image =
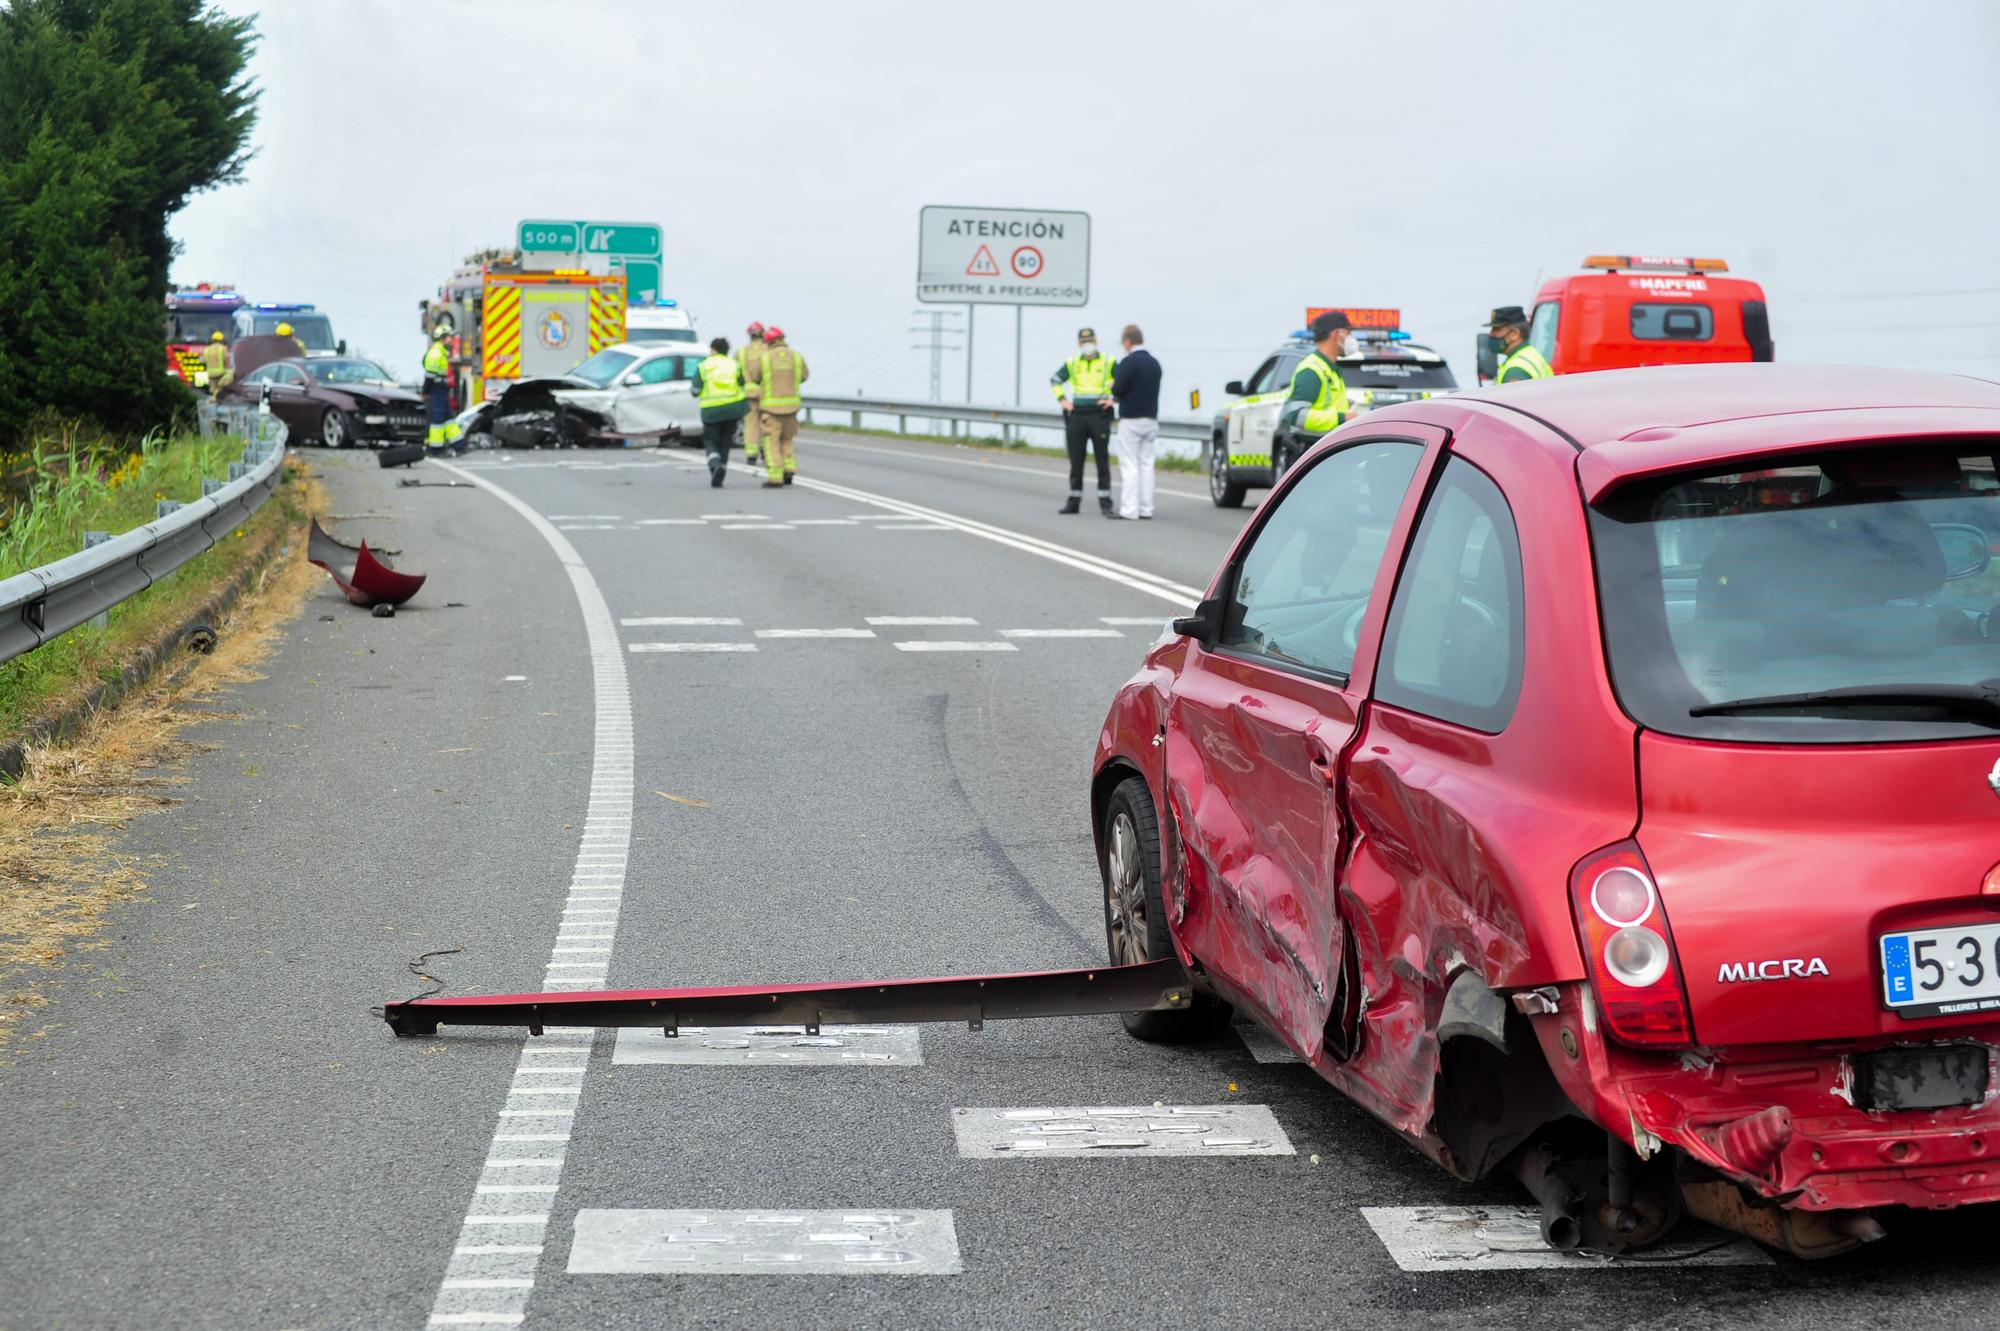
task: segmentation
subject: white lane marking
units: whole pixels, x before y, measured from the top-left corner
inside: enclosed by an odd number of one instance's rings
[[[840,628],[821,628],[817,629],[762,629],[754,631],[757,638],[783,639],[872,639],[877,636],[872,629]]]
[[[550,514],[544,516],[551,522],[575,521],[584,522],[614,522],[623,520],[621,515],[589,514]]]
[[[544,540],[566,572],[583,619],[591,669],[594,720],[590,786],[571,888],[572,892],[585,881],[623,884],[633,811],[634,734],[629,681],[617,622],[586,562],[554,525],[509,491],[461,467],[439,461],[438,467],[489,492],[522,516]],[[517,1325],[524,1319],[538,1263],[532,1254],[461,1256],[453,1253],[434,1298],[430,1320],[451,1326],[477,1318]],[[547,1215],[493,1215],[494,1195],[532,1193],[543,1207],[559,1186],[561,1167],[548,1170],[555,1182],[527,1185],[496,1182],[514,1171],[510,1165],[482,1173],[461,1225],[460,1246],[480,1227],[495,1224],[546,1225]],[[572,1115],[582,1086],[523,1085],[524,1074],[583,1073],[582,1064],[551,1068],[525,1055],[525,1043],[493,1135],[498,1136],[510,1119],[548,1112],[532,1107],[538,1097],[572,1100],[564,1113]],[[553,949],[587,939],[609,946],[615,935],[616,915],[595,921],[593,934],[576,934],[560,922],[551,946],[550,963],[563,966]],[[470,1278],[519,1280],[519,1285],[473,1292],[447,1283]],[[596,1033],[588,1028],[547,1028],[551,1034],[580,1036],[586,1049],[596,1043]],[[588,857],[583,852],[582,840],[597,834]],[[483,1158],[510,1158],[489,1148]]]
[[[746,522],[742,523],[718,523],[719,529],[727,531],[751,530],[756,531],[787,531],[795,529],[790,524],[773,522]]]
[[[660,1029],[620,1028],[613,1055],[613,1064],[657,1064],[755,1066],[828,1066],[852,1068],[909,1067],[923,1064],[919,1028],[913,1025],[879,1026],[827,1026],[814,1037],[798,1026],[731,1028],[680,1027],[678,1037],[668,1039]]]
[[[1227,1104],[1223,1105],[1000,1108],[958,1108],[951,1117],[960,1157],[978,1159],[1017,1157],[1165,1156],[1188,1157],[1293,1155],[1293,1147],[1268,1106]]]
[[[853,1208],[826,1210],[703,1211],[584,1208],[577,1213],[567,1271],[572,1274],[895,1275],[957,1275],[962,1269],[952,1212],[944,1210]]]
[[[1101,623],[1114,626],[1147,627],[1163,627],[1170,621],[1168,616],[1160,615],[1158,616],[1107,616],[1099,617]]]
[[[489,1157],[485,1162],[485,1168],[560,1168],[563,1157],[557,1156],[548,1158],[507,1158]]]
[[[427,1325],[434,1326],[473,1325],[490,1325],[519,1326],[525,1321],[525,1314],[481,1311],[434,1313],[428,1318]]]
[[[650,627],[741,626],[744,621],[738,617],[655,616],[651,617],[626,617],[619,620],[620,627]]]
[[[541,1109],[510,1108],[500,1111],[500,1118],[517,1117],[572,1117],[575,1111],[570,1108],[553,1108]]]
[[[945,524],[934,522],[917,522],[913,523],[883,523],[873,529],[877,531],[944,531],[953,529]]]
[[[758,522],[773,521],[768,515],[741,513],[734,514],[705,514],[700,516],[703,521],[721,521],[738,522],[747,521]]]
[[[1000,629],[1003,638],[1064,639],[1086,639],[1123,638],[1123,634],[1113,628],[1045,629]]]
[[[567,1142],[572,1135],[568,1133],[515,1133],[511,1134],[496,1134],[494,1141],[515,1143],[522,1142]]]
[[[637,520],[637,525],[706,525],[706,520],[699,518],[642,518]]]
[[[634,653],[713,653],[754,652],[758,649],[753,643],[703,642],[648,642],[628,644],[629,650]]]
[[[539,1255],[543,1250],[543,1244],[473,1244],[460,1246],[454,1251],[462,1255],[475,1256],[498,1255]]]
[[[905,516],[941,523],[958,530],[1098,576],[1184,607],[1191,607],[1202,597],[1202,589],[1188,586],[1138,568],[1006,528],[851,487],[800,477],[796,483],[805,488],[875,506]],[[746,474],[756,474],[745,467]]]
[[[528,677],[524,675],[508,675],[503,678],[503,682],[525,682]]]
[[[859,525],[857,520],[849,518],[833,518],[829,519],[807,518],[794,518],[790,520],[794,526],[834,526],[838,525],[853,526]]]
[[[1046,470],[944,455],[933,456],[911,449],[894,449],[855,444],[826,438],[806,427],[813,445],[871,453],[895,458],[1010,472],[1026,475],[1059,484],[1063,479],[1059,461],[1051,458],[1052,467]],[[1180,490],[1157,485],[1155,494],[1195,501],[1214,502],[1206,493]]]
[[[503,1278],[459,1278],[445,1280],[442,1286],[446,1288],[483,1288],[487,1289],[502,1288],[532,1288],[533,1281]]]
[[[1540,1210],[1526,1206],[1443,1205],[1403,1207],[1361,1207],[1361,1214],[1404,1272],[1528,1270],[1656,1272],[1663,1261],[1678,1266],[1771,1266],[1773,1259],[1748,1240],[1730,1242],[1726,1234],[1684,1221],[1670,1240],[1646,1251],[1644,1262],[1625,1261],[1584,1253],[1551,1249],[1540,1239]]]
[[[1273,1034],[1254,1021],[1246,1019],[1235,1024],[1233,1030],[1258,1064],[1298,1064],[1304,1061]]]
[[[898,650],[906,652],[983,652],[996,651],[1013,652],[1019,650],[1014,643],[1003,641],[898,641],[893,644]]]
[[[617,530],[621,528],[614,524],[563,524],[556,526],[555,531],[605,531]]]
[[[866,621],[869,625],[899,627],[930,626],[970,626],[978,624],[977,618],[961,616],[867,616]]]

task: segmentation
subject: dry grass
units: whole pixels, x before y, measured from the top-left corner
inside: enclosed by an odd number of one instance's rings
[[[0,1052],[22,1037],[29,1013],[46,1004],[45,983],[80,952],[101,946],[97,936],[113,906],[144,896],[147,865],[117,848],[117,831],[140,814],[175,804],[179,761],[203,748],[183,738],[188,725],[217,719],[215,710],[190,710],[229,687],[260,678],[259,667],[322,575],[304,560],[304,529],[290,533],[291,553],[271,561],[218,627],[219,641],[212,655],[185,657],[111,712],[98,715],[67,745],[31,748],[21,781],[0,788]],[[325,508],[317,483],[304,478],[304,507],[315,514]]]

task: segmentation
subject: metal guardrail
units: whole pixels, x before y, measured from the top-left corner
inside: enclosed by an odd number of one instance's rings
[[[149,523],[98,543],[81,552],[0,581],[0,662],[10,660],[101,614],[213,547],[260,507],[277,486],[286,450],[286,431],[281,421],[252,409],[201,405],[201,434],[240,433],[248,440],[243,460],[230,466],[230,478],[199,500],[183,504]]]
[[[853,428],[862,428],[864,416],[891,416],[897,419],[897,433],[908,433],[908,420],[914,418],[996,426],[1006,429],[1039,428],[1060,431],[1064,428],[1065,415],[1058,409],[1036,409],[1001,405],[959,404],[897,399],[802,395],[802,423],[811,423],[813,411],[849,414]],[[1214,425],[1210,419],[1160,419],[1161,438],[1194,440],[1205,445],[1212,440]]]

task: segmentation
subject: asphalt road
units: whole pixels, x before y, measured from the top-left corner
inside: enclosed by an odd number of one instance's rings
[[[153,888],[55,992],[50,1032],[0,1067],[0,1326],[16,1328],[504,1326],[1675,1326],[1994,1325],[1990,1215],[1912,1218],[1877,1247],[1827,1265],[1572,1262],[1555,1269],[1404,1270],[1362,1208],[1420,1208],[1431,1219],[1522,1201],[1512,1185],[1459,1186],[1297,1065],[1258,1062],[1235,1033],[1190,1050],[1145,1046],[1098,1018],[923,1029],[896,1059],[851,1058],[774,1038],[746,1052],[720,1039],[708,1065],[618,1061],[667,1043],[448,1028],[435,1040],[395,1041],[368,1008],[415,991],[411,957],[456,946],[427,965],[454,992],[535,990],[557,980],[617,987],[941,974],[1088,965],[1104,952],[1085,801],[1090,753],[1105,705],[1185,589],[1201,589],[1246,514],[1215,511],[1196,477],[1166,477],[1153,523],[1059,516],[1061,469],[1037,459],[808,433],[802,485],[770,493],[740,473],[711,491],[694,452],[481,454],[451,472],[425,463],[416,489],[359,455],[321,457],[343,531],[393,547],[431,582],[404,614],[377,621],[322,590],[292,627],[263,681],[233,691],[189,766],[184,805],[133,824],[121,849],[151,859]],[[1065,1110],[1001,1121],[1033,1130],[1091,1107],[1138,1107],[1144,1120],[1217,1104],[1270,1116],[1236,1151],[961,1154],[962,1109]],[[611,1210],[702,1211],[645,1248],[633,1273],[571,1273],[605,1255],[575,1241]],[[844,1261],[843,1243],[901,1231],[948,1213],[951,1274]],[[789,1255],[723,1239],[760,1223],[795,1240]]]

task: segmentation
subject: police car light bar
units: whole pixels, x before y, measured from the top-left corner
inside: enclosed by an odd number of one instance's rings
[[[1729,271],[1727,263],[1720,259],[1651,256],[1593,255],[1586,258],[1581,266],[1587,269],[1639,271],[1661,271],[1703,273],[1721,273]]]
[[[1401,342],[1410,340],[1411,336],[1408,332],[1400,329],[1360,329],[1355,332],[1356,340],[1372,342]]]
[[[1305,321],[1308,326],[1321,314],[1337,311],[1346,315],[1354,329],[1393,330],[1400,327],[1400,310],[1391,308],[1329,307],[1307,307]]]
[[[300,312],[311,311],[315,308],[311,304],[299,303],[285,303],[263,302],[254,306],[259,310],[293,312]]]

